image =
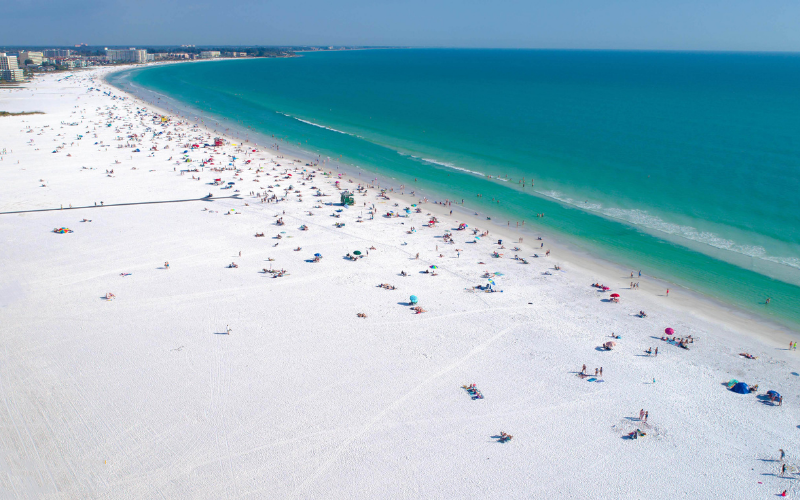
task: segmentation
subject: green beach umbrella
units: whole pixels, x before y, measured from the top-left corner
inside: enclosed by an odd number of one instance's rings
[[[356,255],[361,255],[361,252],[359,251],[354,251],[353,254]]]

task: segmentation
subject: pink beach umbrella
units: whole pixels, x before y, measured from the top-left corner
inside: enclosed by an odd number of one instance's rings
[[[666,328],[665,331],[666,334],[669,335],[673,335],[674,333],[674,332],[673,328]]]

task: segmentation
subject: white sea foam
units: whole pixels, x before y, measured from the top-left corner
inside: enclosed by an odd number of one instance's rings
[[[701,231],[691,226],[668,222],[643,210],[635,209],[624,209],[613,207],[606,207],[598,203],[588,203],[573,199],[556,191],[536,191],[541,195],[552,198],[567,204],[592,212],[599,213],[609,218],[623,221],[633,225],[642,227],[710,246],[715,248],[733,252],[755,258],[800,269],[800,258],[792,257],[783,257],[768,255],[764,247],[756,245],[743,245],[708,231]]]
[[[487,177],[484,173],[463,168],[450,163],[428,158],[423,158],[408,154],[404,153],[398,151],[398,154],[418,160],[424,162],[441,166],[478,176]]]
[[[278,113],[306,124],[310,125],[324,129],[342,134],[351,136],[361,138],[360,136],[346,132],[326,126],[296,117],[282,112],[278,112]]]

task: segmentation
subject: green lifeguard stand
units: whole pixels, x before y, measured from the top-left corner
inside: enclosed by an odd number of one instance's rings
[[[354,195],[350,192],[349,191],[345,191],[341,193],[340,199],[341,203],[343,206],[347,206],[354,205],[355,201],[354,199]]]

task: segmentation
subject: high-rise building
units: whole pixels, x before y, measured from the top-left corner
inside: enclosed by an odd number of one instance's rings
[[[145,63],[147,60],[147,50],[131,48],[129,49],[106,49],[106,57],[109,62],[122,62]]]
[[[59,58],[70,57],[73,51],[69,49],[46,49],[43,51],[44,57],[51,58]]]
[[[26,61],[30,60],[33,65],[41,65],[43,61],[44,56],[42,52],[28,51],[21,51],[19,54],[19,58],[18,62],[25,64],[25,60]]]
[[[8,81],[24,81],[24,73],[22,69],[19,69],[16,56],[9,56],[4,53],[0,53],[0,79]]]

